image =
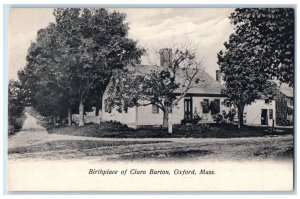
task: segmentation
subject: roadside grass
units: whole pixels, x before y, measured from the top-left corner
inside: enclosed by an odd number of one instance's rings
[[[34,153],[45,152],[63,150],[85,150],[104,147],[108,147],[123,146],[132,145],[151,144],[167,142],[168,141],[104,141],[82,140],[55,140],[57,141],[52,141],[44,142],[39,144],[28,146],[24,146],[20,147],[12,148],[8,150],[8,154],[17,154]]]
[[[187,148],[183,149],[164,150],[156,151],[149,151],[145,152],[145,151],[140,152],[121,155],[117,158],[119,159],[124,160],[133,160],[131,159],[138,160],[168,160],[187,159],[200,158],[214,153],[210,150],[192,149]]]
[[[249,137],[253,137],[272,136],[293,134],[293,129],[286,130],[282,131],[276,131],[272,132],[269,128],[258,127],[254,127],[246,126],[239,130],[236,126],[228,124],[209,124],[187,125],[174,125],[172,134],[167,133],[167,131],[160,128],[149,127],[145,127],[137,129],[130,128],[125,125],[119,123],[113,122],[105,122],[100,124],[88,124],[82,127],[78,127],[77,125],[67,126],[48,126],[47,129],[49,134],[58,134],[80,136],[94,137],[109,138],[183,138],[181,137],[189,138],[187,137],[196,138],[230,138]]]

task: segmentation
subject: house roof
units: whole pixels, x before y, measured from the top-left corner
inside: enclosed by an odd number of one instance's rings
[[[201,79],[200,80],[200,82],[188,91],[187,94],[193,94],[212,95],[221,95],[221,89],[224,88],[221,84],[221,83],[217,81],[213,78],[206,72],[204,70],[200,70],[197,75],[197,78]],[[150,73],[153,70],[158,70],[162,67],[161,66],[147,65],[138,65],[134,66],[130,66],[127,68],[131,71],[135,71],[144,74]],[[185,77],[185,73],[184,70],[180,70],[178,74],[178,81],[184,81]]]
[[[278,90],[283,94],[288,97],[294,97],[293,92],[294,92],[294,88],[289,86],[288,84],[284,83],[280,83],[280,81],[276,79],[272,80],[271,81],[275,83]]]
[[[283,83],[282,84],[278,86],[280,91],[281,92],[288,97],[293,97],[293,91],[294,91],[293,87],[289,87],[287,84]]]

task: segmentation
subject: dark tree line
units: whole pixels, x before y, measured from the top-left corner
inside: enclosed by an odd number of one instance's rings
[[[53,13],[55,17],[55,23],[52,23],[47,27],[38,31],[36,40],[31,44],[26,58],[27,62],[25,68],[18,73],[21,86],[26,92],[28,104],[32,106],[43,115],[48,117],[52,116],[55,120],[58,115],[61,119],[67,117],[70,125],[72,113],[80,113],[79,125],[84,126],[84,111],[94,106],[101,107],[101,97],[112,74],[115,69],[121,69],[129,63],[134,62],[138,63],[144,50],[138,47],[137,42],[127,37],[129,28],[128,24],[125,23],[126,15],[115,11],[111,12],[105,9],[81,9],[73,8],[71,9],[55,9]]]

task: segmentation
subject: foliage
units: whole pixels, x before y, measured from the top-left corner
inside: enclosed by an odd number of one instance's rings
[[[243,113],[245,105],[249,105],[257,99],[264,95],[274,95],[274,89],[268,89],[275,86],[275,83],[270,82],[268,77],[265,73],[266,63],[262,63],[260,60],[265,59],[262,53],[261,53],[254,48],[255,44],[247,42],[248,36],[247,34],[241,34],[239,29],[237,29],[236,32],[230,35],[229,41],[224,44],[226,50],[218,52],[218,63],[220,67],[220,70],[223,75],[223,79],[225,83],[225,88],[221,92],[227,96],[229,103],[228,105],[232,104],[236,106],[238,110],[239,121],[239,125],[242,126],[243,124]]]
[[[13,134],[14,132],[19,130],[22,126],[24,117],[23,116],[23,112],[27,104],[26,101],[27,99],[24,90],[21,86],[19,81],[15,81],[11,80],[9,83],[8,92],[8,111],[9,119],[8,117],[9,125],[9,134]]]
[[[198,124],[202,119],[196,111],[195,111],[193,115],[193,118],[184,118],[182,121],[181,119],[181,124]]]
[[[122,68],[132,61],[139,62],[140,57],[144,51],[137,46],[137,42],[127,38],[129,26],[125,23],[126,15],[116,11],[110,12],[105,9],[72,9],[60,8],[54,10],[55,22],[44,29],[39,30],[36,41],[32,43],[28,51],[26,68],[19,72],[19,79],[26,89],[32,105],[45,116],[57,115],[65,117],[70,106],[73,112],[79,112],[83,116],[84,112],[83,107],[99,106],[102,95],[112,74],[113,69],[118,69]],[[82,109],[79,109],[79,104]]]
[[[67,59],[64,64],[70,74],[72,82],[75,86],[72,90],[76,91],[79,100],[85,102],[87,98],[91,95],[95,98],[95,94],[99,94],[99,98],[101,96],[107,84],[112,72],[112,69],[119,69],[124,67],[132,60],[136,60],[138,61],[144,50],[137,48],[137,42],[127,38],[128,29],[129,29],[128,25],[124,22],[126,18],[125,14],[114,11],[110,13],[105,9],[55,9],[54,13],[56,20],[57,27],[64,42],[65,57],[68,58],[72,57],[72,59]],[[96,93],[100,90],[102,92]]]
[[[276,117],[276,125],[281,126],[292,126],[293,125],[293,121],[288,120],[287,118],[283,116],[282,117],[278,116],[280,117]]]
[[[198,124],[202,119],[199,114],[200,113],[195,112],[197,111],[195,110],[193,115],[193,119],[192,123],[194,124]]]
[[[252,61],[259,65],[264,65],[263,75],[268,75],[268,78],[275,77],[282,82],[287,83],[292,87],[294,84],[294,61],[295,52],[294,54],[295,42],[295,16],[293,8],[238,8],[230,15],[231,23],[235,25],[235,32],[239,38],[243,38],[240,44],[241,48],[247,49],[249,51],[255,53],[255,56],[251,56]]]
[[[223,138],[246,137],[251,137],[255,136],[259,137],[263,137],[267,135],[287,135],[293,134],[293,130],[286,129],[279,131],[266,131],[266,128],[245,126],[245,129],[238,129],[235,125],[223,123],[217,124],[207,124],[203,123],[194,125],[192,124],[188,125],[182,124],[173,125],[173,134],[164,133],[162,129],[153,127],[133,129],[121,127],[123,126],[119,124],[105,122],[100,124],[93,124],[87,125],[83,127],[71,126],[59,127],[52,126],[48,129],[47,129],[50,134],[58,134],[78,136],[96,137],[105,138],[171,138],[181,138],[185,137],[204,138]]]
[[[66,92],[67,84],[63,81],[64,77],[63,71],[61,69],[59,61],[61,53],[58,51],[60,44],[57,39],[59,34],[56,29],[55,24],[50,24],[47,28],[39,30],[36,41],[32,43],[28,51],[27,59],[27,63],[24,69],[18,73],[20,81],[23,86],[26,90],[30,105],[34,106],[35,109],[45,116],[56,115],[62,115],[67,110],[65,109],[68,105],[67,97]]]
[[[224,119],[222,115],[220,114],[216,114],[218,115],[215,115],[214,119],[216,122],[217,123],[225,122],[224,121]]]
[[[287,114],[292,115],[294,111],[295,110],[289,107],[287,107]]]
[[[229,120],[230,123],[232,123],[236,114],[237,113],[235,109],[232,109],[228,111],[228,113],[226,113],[226,111],[223,110],[222,113],[224,119]]]

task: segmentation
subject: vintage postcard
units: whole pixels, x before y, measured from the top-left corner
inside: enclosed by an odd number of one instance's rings
[[[92,8],[9,8],[9,58],[8,111],[9,121],[8,144],[8,186],[10,192],[27,191],[290,191],[294,191],[294,88],[295,48],[295,11],[294,7],[274,8],[105,8],[96,7]]]

